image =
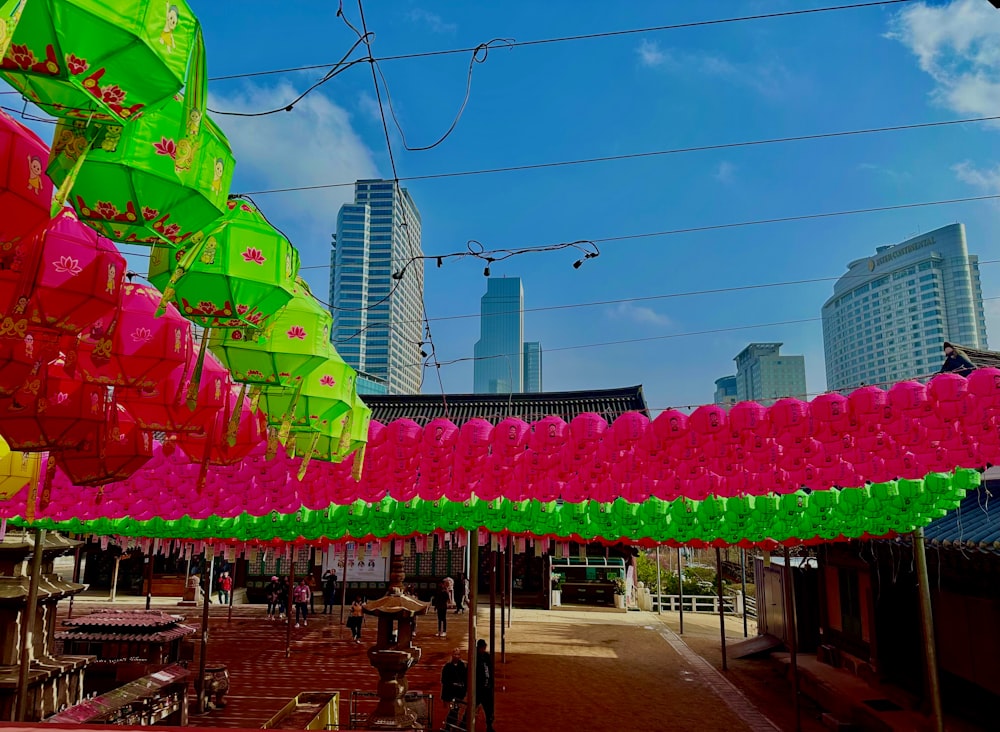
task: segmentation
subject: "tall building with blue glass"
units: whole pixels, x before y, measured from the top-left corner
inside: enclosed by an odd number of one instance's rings
[[[987,341],[978,258],[968,253],[964,224],[953,224],[912,238],[895,245],[877,247],[874,256],[855,260],[848,265],[848,272],[836,282],[833,295],[822,307],[827,386],[830,390],[853,388],[863,384],[885,384],[935,373],[943,360],[942,343],[947,341],[977,349],[987,348]]]
[[[423,372],[420,355],[422,336],[424,273],[422,260],[412,258],[422,256],[420,215],[408,191],[389,180],[358,180],[355,185],[355,202],[341,207],[337,220],[337,230],[331,254],[330,289],[334,327],[332,337],[339,354],[355,369],[371,375],[375,383],[384,384],[389,394],[414,394],[420,391]],[[393,278],[405,268],[401,279]]]
[[[516,277],[488,278],[487,291],[481,299],[480,338],[474,348],[474,393],[507,393],[540,392],[542,388],[542,353],[541,344],[537,342],[524,343],[524,324],[523,319],[524,297],[521,279]]]

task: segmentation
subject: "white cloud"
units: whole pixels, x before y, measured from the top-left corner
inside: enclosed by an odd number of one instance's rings
[[[347,111],[317,90],[295,105],[293,111],[258,117],[214,116],[230,140],[237,162],[234,192],[247,189],[249,179],[253,188],[283,188],[353,181],[360,178],[378,177],[378,171],[371,151],[354,131]],[[353,199],[353,187],[344,187],[260,196],[257,200],[269,217],[277,210],[313,229],[325,240],[333,230],[340,205]],[[212,93],[209,104],[213,109],[243,112],[255,112],[280,107],[296,97],[299,91],[285,81],[274,86],[248,85],[225,94]]]
[[[628,302],[619,303],[608,309],[607,314],[611,319],[628,321],[645,325],[653,325],[663,327],[672,326],[673,322],[670,318],[657,312],[649,307]]]
[[[961,114],[994,116],[1000,108],[1000,13],[982,0],[953,0],[945,5],[931,5],[921,2],[907,6],[896,15],[886,36],[903,44],[917,57],[921,69],[935,80],[935,88],[931,95],[935,102]]]
[[[445,21],[441,16],[421,8],[414,8],[408,12],[407,17],[413,22],[424,26],[434,33],[443,34],[454,34],[457,30],[457,24]]]
[[[636,49],[640,66],[659,69],[666,72],[689,75],[696,74],[747,87],[763,95],[771,97],[783,95],[792,81],[792,74],[777,60],[738,63],[716,53],[697,53],[678,52],[662,48],[658,42],[643,39]]]
[[[986,193],[993,194],[1000,193],[1000,164],[992,169],[980,169],[968,160],[952,166],[953,171],[959,180]]]
[[[644,66],[653,67],[661,66],[668,62],[668,56],[659,47],[659,43],[644,38],[636,50],[640,60],[640,64]]]
[[[713,174],[713,177],[720,182],[726,184],[734,183],[735,177],[736,166],[732,163],[728,161],[721,161]]]

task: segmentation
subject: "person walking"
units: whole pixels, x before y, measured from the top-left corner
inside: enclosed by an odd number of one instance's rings
[[[231,600],[231,594],[233,586],[233,580],[229,573],[230,572],[223,572],[219,578],[218,593],[218,597],[220,605],[228,605]]]
[[[442,668],[441,682],[442,686],[441,699],[449,708],[444,726],[444,730],[448,730],[458,726],[460,713],[458,703],[466,698],[467,667],[461,657],[461,649],[455,648],[452,652],[451,661]]]
[[[478,706],[483,707],[487,725],[486,732],[495,732],[493,727],[494,715],[494,668],[492,656],[487,649],[487,643],[483,638],[477,641],[476,672],[476,699],[477,707],[474,713],[478,712]]]
[[[467,589],[467,585],[464,573],[459,573],[454,589],[455,613],[459,614],[464,612],[464,608],[463,604],[465,603]]]
[[[441,582],[437,591],[432,599],[432,604],[435,608],[437,612],[438,631],[435,636],[442,637],[447,637],[447,615],[450,597],[448,591],[444,582]]]
[[[315,605],[317,582],[314,574],[311,573],[306,576],[306,582],[310,593],[309,600],[309,612],[312,616],[316,614]]]
[[[281,585],[277,576],[272,576],[266,589],[267,609],[267,620],[271,621],[276,619],[281,605]]]
[[[307,619],[309,611],[309,603],[311,599],[311,591],[307,583],[306,578],[302,577],[293,590],[293,602],[295,606],[295,626],[297,629],[300,625],[307,625]]]
[[[336,601],[338,582],[336,574],[327,569],[322,578],[323,586],[323,601],[324,603],[323,614],[333,613]]]
[[[364,615],[364,605],[361,596],[357,596],[354,601],[350,609],[350,614],[347,620],[347,625],[352,634],[353,638],[356,643],[361,643],[361,634]]]
[[[288,581],[285,577],[281,577],[278,581],[279,585],[279,595],[278,599],[279,607],[279,619],[285,619],[287,614],[290,618],[290,610],[288,606],[289,602],[289,594],[290,594]]]

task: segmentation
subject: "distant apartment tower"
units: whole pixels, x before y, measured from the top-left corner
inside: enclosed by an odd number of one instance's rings
[[[833,390],[851,388],[864,384],[885,384],[936,372],[943,360],[942,343],[947,340],[973,348],[987,348],[987,341],[978,258],[968,253],[964,225],[952,224],[893,245],[877,247],[873,257],[854,260],[848,266],[848,272],[836,282],[833,295],[822,308],[827,388]]]
[[[337,217],[337,230],[331,254],[330,289],[334,322],[333,341],[340,355],[356,370],[370,374],[374,383],[384,384],[388,394],[419,394],[423,373],[419,345],[422,340],[424,273],[422,260],[412,258],[422,256],[420,215],[408,191],[387,180],[358,180],[355,185],[355,202],[342,206]],[[405,268],[400,280],[392,278]]]
[[[805,398],[806,388],[804,357],[784,355],[780,354],[781,343],[751,343],[734,358],[737,365],[736,383],[737,401],[753,400],[765,405],[770,405],[779,398],[788,397]]]
[[[540,342],[525,342],[523,345],[523,393],[539,393],[543,391],[542,378],[542,350]]]
[[[737,403],[738,399],[737,377],[733,375],[718,378],[715,382],[716,388],[714,398],[714,404],[722,406],[731,406]]]
[[[488,279],[487,290],[481,299],[480,338],[474,346],[474,393],[507,393],[540,392],[542,387],[542,350],[539,342],[525,343],[523,316],[524,298],[522,282],[519,277],[497,277]]]

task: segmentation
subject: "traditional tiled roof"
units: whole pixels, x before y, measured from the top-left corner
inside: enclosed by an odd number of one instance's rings
[[[474,418],[483,418],[493,423],[512,416],[531,422],[553,414],[568,421],[578,414],[589,412],[598,413],[609,422],[628,411],[638,411],[649,414],[641,385],[614,389],[556,392],[501,394],[472,394],[364,395],[363,400],[373,410],[373,418],[385,424],[396,419],[409,418],[423,425],[433,419],[446,417],[458,426]]]
[[[92,628],[103,627],[138,628],[149,629],[166,628],[177,624],[184,620],[183,616],[170,614],[156,610],[100,610],[95,612],[63,621],[63,626]]]
[[[197,628],[182,624],[177,625],[163,629],[142,629],[135,632],[130,628],[126,629],[127,632],[115,632],[110,630],[82,629],[77,629],[58,631],[54,634],[56,640],[89,641],[130,641],[160,643],[165,643],[195,633]]]
[[[1000,466],[986,471],[982,485],[975,491],[970,491],[956,509],[929,524],[924,530],[925,538],[930,545],[965,551],[979,551],[1000,554],[1000,505],[997,501],[1000,497]]]
[[[971,348],[958,344],[953,344],[963,351],[976,367],[989,367],[1000,368],[1000,352],[990,351]]]

